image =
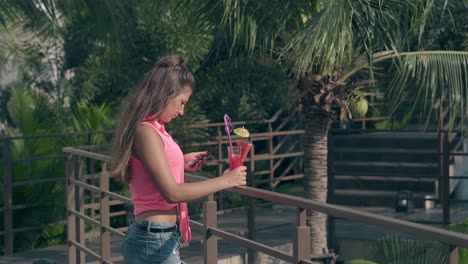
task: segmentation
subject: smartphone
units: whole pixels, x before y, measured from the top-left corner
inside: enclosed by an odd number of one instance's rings
[[[190,167],[194,167],[195,166],[205,158],[212,156],[213,154],[217,149],[217,147],[214,147],[212,148],[206,152],[198,156],[197,157],[194,161],[189,164]]]

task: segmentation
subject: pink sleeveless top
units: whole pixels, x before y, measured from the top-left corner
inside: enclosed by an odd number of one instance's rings
[[[189,242],[191,238],[191,234],[188,219],[188,212],[187,203],[171,204],[166,202],[162,195],[153,182],[143,166],[142,162],[136,158],[132,156],[130,162],[130,171],[131,179],[129,183],[129,187],[132,200],[134,207],[134,214],[138,215],[146,211],[155,210],[168,210],[178,205],[179,205],[179,220],[180,232],[186,243]],[[184,158],[183,153],[178,145],[166,131],[163,124],[156,121],[151,122],[143,122],[140,124],[146,124],[151,125],[160,136],[164,143],[165,147],[165,154],[173,176],[177,183],[184,183]]]

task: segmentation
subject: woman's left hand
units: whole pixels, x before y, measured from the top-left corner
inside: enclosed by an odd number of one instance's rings
[[[210,155],[206,156],[207,152],[208,151],[204,151],[200,152],[195,152],[189,153],[184,155],[184,169],[187,171],[196,171],[200,166],[206,162],[206,160],[209,156]]]

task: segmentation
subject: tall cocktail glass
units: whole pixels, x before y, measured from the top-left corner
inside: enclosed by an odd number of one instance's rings
[[[239,148],[236,146],[229,147],[229,146],[227,147],[228,153],[229,165],[229,169],[232,170],[242,165],[243,165],[243,158],[240,152],[239,153]]]

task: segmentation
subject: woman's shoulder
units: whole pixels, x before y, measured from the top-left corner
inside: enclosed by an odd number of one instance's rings
[[[160,147],[164,149],[164,143],[161,136],[157,133],[155,128],[149,125],[142,124],[138,126],[135,135],[132,148],[133,150],[133,154],[137,159],[141,160],[142,155],[149,149],[156,149]]]
[[[157,128],[150,123],[148,122],[143,122],[137,127],[136,132],[136,137],[144,137],[153,136],[158,133],[154,133],[157,132],[158,128]]]
[[[169,135],[165,129],[165,125],[157,121],[142,121],[138,127],[139,130],[142,127],[151,127],[157,132],[161,135],[165,135],[169,136]]]

